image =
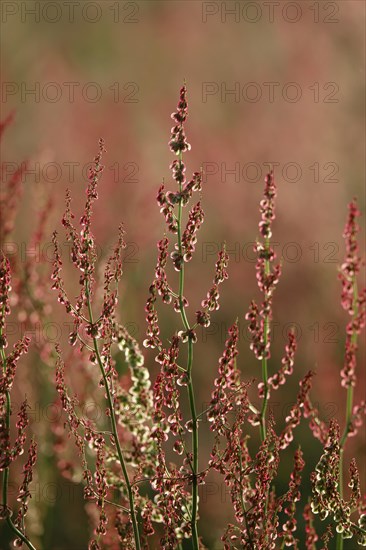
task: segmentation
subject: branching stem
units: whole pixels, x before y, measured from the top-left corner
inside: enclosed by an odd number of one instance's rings
[[[119,439],[113,400],[109,384],[100,353],[97,338],[93,337],[93,345],[97,360],[103,380],[110,412],[111,426],[118,457],[126,485],[130,509],[131,521],[132,521],[136,550],[141,550],[140,538],[132,488],[129,478],[127,468]],[[86,283],[86,295],[89,317],[89,321],[93,326],[93,316],[90,298],[88,283]]]
[[[199,545],[197,525],[198,505],[198,424],[196,409],[194,390],[192,377],[193,355],[193,343],[191,335],[188,336],[188,356],[187,360],[188,394],[192,423],[192,452],[193,456],[192,473],[192,510],[191,525],[193,550],[199,550]],[[179,307],[182,320],[185,330],[189,333],[191,329],[186,315],[183,298],[184,294],[184,262],[182,262],[179,274]],[[182,235],[182,199],[180,199],[178,209],[177,227],[178,247],[179,253],[183,258]],[[179,156],[179,162],[182,163],[182,154],[180,151]],[[180,194],[182,190],[182,186],[180,183]]]
[[[353,400],[354,394],[352,385],[348,385],[347,390],[346,412],[345,427],[340,442],[340,451],[339,474],[339,493],[341,498],[343,498],[343,471],[344,449],[350,429],[352,420],[353,408]],[[354,275],[353,284],[353,302],[352,306],[353,312],[352,319],[354,320],[358,314],[358,291],[356,279]],[[343,550],[343,537],[341,533],[338,532],[336,542],[336,550]],[[357,334],[354,329],[351,338],[351,343],[355,345],[357,344]]]

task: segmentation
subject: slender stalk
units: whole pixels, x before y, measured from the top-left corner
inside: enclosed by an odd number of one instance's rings
[[[262,381],[264,385],[264,394],[262,406],[260,414],[260,430],[261,440],[264,441],[266,437],[266,417],[268,401],[268,367],[267,358],[265,355],[262,359]],[[268,338],[270,327],[269,315],[266,315],[264,321],[264,344],[266,349],[268,342]],[[267,276],[270,272],[270,262],[266,258],[265,263],[265,272]],[[265,248],[267,252],[269,249],[270,243],[268,238],[266,238],[265,243]],[[265,293],[265,300],[267,297],[267,293]]]
[[[140,536],[134,503],[133,493],[127,469],[118,435],[117,424],[111,392],[100,354],[97,338],[93,336],[93,345],[97,360],[103,379],[108,403],[113,434],[119,460],[123,474],[127,489],[129,502],[131,519],[133,528],[136,550],[141,550]],[[93,326],[93,317],[88,284],[87,282],[86,289],[86,294],[89,317],[89,321]]]
[[[7,510],[8,498],[8,487],[10,471],[9,465],[8,467],[4,469],[2,480],[2,505],[5,511]],[[30,550],[36,550],[32,543],[28,540],[26,536],[15,526],[9,514],[6,518],[7,523],[9,527],[19,539],[21,539],[23,543],[27,545]],[[6,390],[6,416],[5,420],[6,430],[9,434],[10,428],[10,424],[11,402],[10,392]],[[6,373],[6,364],[7,360],[5,352],[3,346],[0,349],[0,354],[3,366],[4,377]],[[3,334],[3,330],[0,327],[0,338]],[[4,307],[3,309],[3,315],[4,313]]]
[[[339,470],[339,492],[342,499],[343,497],[343,449],[341,449],[340,459]],[[344,541],[342,534],[338,533],[337,535],[336,542],[336,550],[343,550],[343,539]]]
[[[346,421],[344,431],[340,441],[340,446],[343,451],[344,447],[348,436],[352,417],[353,409],[353,394],[354,396],[353,386],[350,385],[347,389],[346,417]],[[358,281],[354,280],[353,287],[353,319],[357,318],[358,312],[358,295],[357,282]],[[351,344],[357,344],[357,334],[354,330],[351,337]]]
[[[10,517],[7,517],[7,522],[9,526],[19,539],[21,539],[24,544],[31,550],[36,550],[36,547],[31,543],[29,539],[27,539],[25,535],[15,526]]]
[[[191,338],[189,338],[188,345],[188,364],[187,368],[188,376],[188,387],[189,401],[192,419],[192,447],[193,457],[192,502],[192,515],[191,522],[193,546],[194,550],[198,550],[199,546],[198,538],[197,523],[198,501],[198,481],[197,477],[198,471],[198,430],[195,400],[192,377],[191,375],[193,355],[193,344]]]
[[[348,436],[352,419],[353,407],[353,401],[354,393],[353,386],[349,385],[347,389],[346,414],[345,427],[340,442],[340,452],[339,475],[339,485],[338,483],[340,497],[343,498],[343,471],[344,449]],[[353,313],[352,318],[355,319],[358,314],[358,291],[356,278],[353,279]],[[343,537],[341,533],[338,532],[336,542],[336,550],[343,550]],[[357,344],[357,334],[354,330],[351,337],[351,344]]]
[[[264,441],[266,437],[266,415],[268,400],[268,388],[267,384],[268,376],[267,359],[263,357],[262,362],[262,378],[264,385],[264,396],[260,416],[260,430],[261,440]],[[267,338],[265,335],[264,341],[266,344]],[[266,320],[265,325],[266,327]]]
[[[249,547],[253,550],[254,550],[254,545],[252,540],[251,533],[248,527],[247,518],[247,512],[244,500],[243,489],[242,490],[243,479],[242,481],[243,476],[243,472],[242,455],[241,448],[239,452],[240,472],[240,496],[241,504],[244,516],[245,524],[247,529],[248,537],[248,541]]]
[[[197,416],[193,383],[192,377],[193,355],[193,343],[190,335],[188,341],[187,375],[188,377],[188,394],[192,423],[192,452],[193,456],[192,473],[192,510],[191,525],[193,550],[199,550],[199,545],[197,525],[198,505],[198,481],[197,477],[198,471],[198,429]],[[186,331],[189,332],[191,329],[186,314],[183,301],[184,289],[184,262],[182,262],[181,268],[179,274],[179,304],[182,321]],[[177,228],[178,248],[179,252],[183,257],[182,242],[182,199],[180,199],[178,209]],[[182,163],[182,151],[179,154],[179,162]],[[180,184],[179,192],[182,192],[182,185]]]
[[[266,438],[267,434],[266,423],[266,418],[268,402],[268,396],[269,392],[268,387],[268,368],[267,349],[270,327],[270,323],[269,314],[267,314],[264,319],[264,356],[262,359],[262,378],[264,395],[260,415],[260,435],[262,443]],[[269,489],[268,487],[264,510],[264,515],[263,520],[265,529],[266,523],[269,496]],[[265,274],[270,275],[270,263],[268,259],[265,259]],[[265,239],[265,247],[266,253],[270,248],[270,240],[267,236]],[[265,289],[264,296],[266,302],[269,297],[267,291]],[[265,540],[267,541],[267,536]]]

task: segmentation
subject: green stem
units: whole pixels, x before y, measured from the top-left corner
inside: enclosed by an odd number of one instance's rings
[[[31,543],[29,539],[27,539],[25,535],[15,526],[10,517],[7,517],[6,522],[7,520],[8,525],[17,536],[20,540],[21,539],[24,544],[31,550],[36,550],[35,546]]]
[[[343,550],[343,536],[339,533],[337,534],[336,545],[336,550]]]
[[[199,544],[197,524],[198,506],[198,481],[197,477],[198,471],[198,426],[194,390],[192,377],[193,355],[193,344],[192,339],[189,335],[188,342],[187,375],[188,377],[188,394],[192,423],[192,452],[193,456],[192,473],[192,509],[191,526],[193,550],[199,550]],[[186,314],[183,301],[184,291],[184,263],[182,262],[181,268],[179,274],[179,304],[181,317],[184,327],[188,333],[191,329]],[[178,249],[181,256],[183,256],[182,243],[182,200],[180,200],[178,207],[177,229]],[[182,154],[180,151],[179,156],[179,162],[182,163]],[[179,192],[182,192],[182,185],[180,184]]]
[[[353,386],[349,385],[347,389],[346,414],[345,427],[340,442],[340,451],[339,474],[339,483],[338,485],[340,497],[343,498],[343,471],[344,449],[348,436],[352,420],[354,391]],[[353,314],[352,318],[355,319],[358,314],[358,292],[356,279],[354,277],[353,284]],[[343,537],[341,533],[338,532],[336,542],[336,550],[343,550]],[[357,344],[357,334],[354,330],[351,337],[351,344]]]
[[[123,474],[127,489],[130,508],[130,512],[134,535],[136,550],[140,550],[141,548],[139,531],[134,502],[133,492],[129,478],[127,469],[119,439],[116,419],[111,391],[100,354],[97,338],[93,337],[93,344],[97,360],[103,379],[108,403],[113,434],[119,460]],[[93,318],[88,283],[86,285],[86,294],[89,317],[89,321],[93,326]]]
[[[262,442],[266,439],[266,417],[268,402],[268,368],[267,357],[262,357],[262,381],[264,385],[264,396],[261,410],[260,415],[260,433]],[[270,323],[268,314],[266,315],[264,321],[264,344],[266,349],[268,342],[268,336],[270,328]],[[265,272],[267,276],[270,272],[270,263],[266,258],[265,263]],[[265,243],[265,247],[266,251],[268,251],[270,244],[269,240],[270,239],[266,238]],[[267,299],[267,293],[265,293],[265,299]]]
[[[193,546],[194,550],[198,550],[199,546],[198,538],[197,523],[198,501],[198,481],[197,477],[198,469],[198,430],[196,408],[192,377],[191,375],[193,356],[193,343],[190,337],[189,339],[188,344],[188,364],[187,369],[188,377],[188,391],[190,408],[192,419],[192,442],[193,462],[192,485],[192,515],[191,522]]]
[[[262,358],[262,379],[264,386],[264,396],[260,416],[260,432],[262,443],[266,437],[266,416],[268,401],[268,388],[267,383],[268,377],[267,358]],[[266,345],[267,342],[267,337],[265,335],[264,341]],[[266,320],[265,325],[266,327]]]
[[[266,315],[264,319],[264,348],[265,355],[262,359],[262,380],[264,387],[264,393],[262,406],[260,414],[260,434],[262,443],[266,438],[267,434],[266,425],[266,418],[268,402],[268,396],[269,392],[268,387],[268,361],[266,355],[266,350],[268,342],[268,338],[270,327],[269,315]],[[263,522],[264,520],[264,527],[265,529],[267,515],[269,496],[269,487],[268,490],[265,503]],[[270,275],[270,263],[267,258],[265,261],[265,274]],[[268,251],[270,247],[270,242],[268,236],[265,240],[265,250]],[[268,294],[265,290],[265,300],[268,300]]]

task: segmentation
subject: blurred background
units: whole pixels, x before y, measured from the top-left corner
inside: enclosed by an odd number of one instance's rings
[[[361,211],[365,213],[364,39],[365,3],[351,0],[335,2],[231,2],[169,1],[33,2],[1,2],[1,119],[14,112],[16,116],[1,142],[3,184],[25,160],[28,164],[22,178],[22,194],[13,232],[6,238],[5,249],[21,269],[32,257],[46,274],[51,270],[51,233],[56,227],[60,232],[66,187],[70,187],[77,219],[85,198],[86,168],[96,153],[100,136],[106,140],[105,168],[93,224],[102,259],[108,254],[120,222],[125,224],[127,245],[119,315],[142,345],[145,331],[144,308],[156,261],[156,244],[166,229],[155,198],[162,179],[171,188],[169,136],[180,87],[185,79],[188,87],[189,117],[185,130],[193,150],[185,156],[188,176],[202,166],[205,171],[202,204],[206,216],[192,262],[186,267],[186,290],[191,318],[211,285],[217,253],[225,240],[230,256],[229,281],[221,287],[221,306],[208,330],[199,334],[194,369],[199,409],[205,410],[228,328],[238,315],[241,332],[239,366],[247,379],[260,376],[260,365],[250,351],[244,316],[252,298],[260,299],[256,285],[253,243],[258,235],[259,205],[268,166],[273,164],[278,188],[277,211],[273,238],[279,258],[283,259],[283,273],[274,301],[273,345],[270,372],[277,371],[290,325],[296,327],[299,343],[295,371],[285,389],[272,396],[272,408],[279,428],[296,396],[299,381],[310,368],[317,371],[312,395],[324,421],[336,416],[343,427],[346,395],[340,384],[347,316],[341,307],[337,271],[345,252],[342,237],[349,201],[356,195]],[[53,454],[54,434],[52,413],[46,408],[53,398],[53,366],[43,363],[35,349],[19,377],[18,385],[39,408],[34,411],[33,429],[40,437],[44,457],[39,464],[31,527],[40,547],[49,550],[85,550],[88,538],[88,524],[80,486],[58,477]],[[200,531],[209,549],[221,549],[220,537],[231,516],[229,498],[219,479],[214,480],[202,496]],[[39,339],[67,341],[67,320],[52,294],[52,319],[58,326],[41,326]],[[306,461],[305,477],[312,471],[322,449],[304,423],[298,430]],[[34,251],[28,241],[50,196],[52,204],[41,245]],[[345,461],[357,455],[363,484],[365,480],[364,452],[365,430],[349,443]],[[173,327],[180,329],[178,316],[167,306],[160,307],[163,337],[170,338]],[[359,351],[359,383],[354,402],[365,397],[365,347],[363,338]],[[295,446],[291,446],[283,459],[279,481],[285,491]],[[203,422],[201,463],[208,461],[211,438]],[[67,282],[71,295],[76,284],[64,248]],[[13,329],[15,339],[22,331],[22,317],[15,311]],[[150,351],[145,355],[153,378],[158,368]],[[365,249],[365,225],[361,218],[360,249]],[[303,501],[309,494],[309,483],[303,482]],[[177,287],[177,274],[171,271],[169,280]],[[6,549],[7,533],[0,531]]]

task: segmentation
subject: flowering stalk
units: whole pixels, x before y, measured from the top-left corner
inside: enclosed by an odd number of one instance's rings
[[[99,141],[99,152],[89,173],[89,180],[85,209],[80,221],[82,228],[80,237],[72,222],[73,216],[70,207],[71,199],[69,191],[67,195],[67,207],[62,222],[67,231],[67,237],[71,244],[71,259],[81,273],[80,280],[81,290],[75,306],[71,304],[65,291],[61,274],[62,263],[56,233],[54,233],[53,240],[55,249],[54,270],[52,276],[54,283],[52,288],[58,291],[59,301],[65,305],[67,312],[74,316],[74,328],[68,339],[73,346],[79,339],[82,348],[88,349],[91,353],[89,358],[91,362],[98,365],[101,376],[100,385],[105,389],[105,397],[108,404],[107,415],[110,419],[112,444],[116,449],[117,454],[115,458],[121,469],[127,492],[129,507],[128,513],[131,519],[135,549],[141,550],[140,537],[134,493],[128,472],[119,437],[117,423],[117,391],[114,387],[117,375],[111,354],[112,341],[119,341],[119,330],[115,320],[115,311],[118,300],[118,284],[122,274],[122,251],[126,246],[123,238],[124,232],[120,225],[119,238],[112,255],[107,262],[104,275],[104,294],[102,312],[98,319],[94,319],[92,308],[92,295],[95,281],[96,248],[91,228],[92,203],[98,198],[97,185],[102,169],[101,160],[104,149],[104,140]],[[74,433],[79,450],[83,456],[83,445],[76,431],[80,424],[84,426],[88,440],[93,444],[97,454],[96,469],[96,480],[98,493],[103,493],[103,498],[98,498],[97,502],[100,509],[100,522],[96,532],[98,536],[106,534],[105,525],[107,521],[104,509],[104,493],[106,485],[104,462],[104,443],[100,432],[79,421],[74,412],[70,411],[75,421],[71,428]],[[84,470],[87,480],[87,498],[96,493],[90,488],[90,477],[84,457]],[[87,335],[92,338],[92,348],[81,338],[80,334],[83,324]],[[65,403],[64,409],[68,412],[68,406],[60,374],[59,387]],[[93,550],[100,549],[99,542],[94,540],[88,547]],[[103,340],[102,350],[97,340]],[[88,318],[82,313],[86,307]],[[124,339],[122,335],[120,339],[123,344]],[[113,282],[116,288],[112,290]]]
[[[281,270],[280,265],[272,267],[275,256],[274,250],[271,246],[272,228],[272,222],[275,217],[274,209],[277,190],[275,185],[273,171],[271,171],[265,179],[264,199],[260,202],[261,220],[259,224],[259,230],[265,243],[257,242],[255,248],[257,255],[256,274],[258,286],[264,297],[260,310],[253,300],[249,310],[245,318],[250,321],[249,330],[252,336],[252,342],[250,346],[258,360],[261,360],[262,370],[262,382],[258,385],[259,395],[263,400],[261,409],[258,415],[258,420],[260,427],[260,433],[262,442],[266,437],[266,417],[269,395],[268,372],[268,360],[270,357],[270,347],[271,343],[270,334],[270,325],[272,317],[272,298],[273,292],[278,282]]]
[[[204,214],[199,200],[189,211],[187,223],[184,230],[182,226],[183,210],[194,193],[201,190],[202,173],[194,172],[191,180],[186,182],[183,152],[191,149],[186,139],[184,125],[187,116],[186,85],[180,89],[180,96],[177,110],[172,115],[174,125],[171,132],[170,149],[177,157],[170,165],[178,190],[166,192],[163,184],[159,189],[157,200],[170,232],[178,236],[174,251],[170,254],[175,270],[179,272],[179,288],[176,294],[168,284],[165,269],[167,261],[169,240],[166,236],[158,242],[159,255],[155,273],[155,279],[149,290],[150,294],[145,309],[147,313],[147,337],[144,342],[145,347],[159,348],[159,354],[154,358],[162,366],[154,386],[155,424],[154,435],[160,450],[160,463],[164,465],[165,455],[161,444],[168,439],[170,433],[177,438],[172,449],[179,455],[185,454],[183,465],[179,470],[181,483],[178,476],[167,478],[166,472],[170,473],[171,467],[159,467],[155,488],[159,488],[161,494],[158,499],[161,503],[171,493],[169,506],[175,511],[165,517],[166,529],[160,544],[166,549],[176,547],[182,537],[190,536],[193,549],[198,550],[199,542],[197,526],[198,516],[198,486],[207,474],[207,470],[199,473],[198,425],[199,417],[196,410],[194,386],[192,374],[193,364],[193,346],[197,339],[195,330],[198,325],[208,327],[210,323],[210,312],[219,309],[219,286],[228,276],[226,269],[228,264],[228,256],[225,250],[221,251],[217,260],[213,284],[206,297],[201,303],[202,310],[196,311],[196,321],[193,325],[188,320],[186,310],[188,302],[184,295],[185,277],[185,263],[191,260],[197,240],[196,234],[204,220]],[[169,350],[164,349],[159,336],[160,332],[155,304],[158,293],[166,305],[173,301],[174,309],[180,315],[183,328],[173,335]],[[179,386],[187,386],[190,418],[183,427],[180,406],[180,393]],[[187,343],[187,363],[185,369],[177,364],[180,342]],[[191,440],[191,451],[188,451],[183,437],[185,430],[192,433]],[[191,485],[190,493],[184,493],[182,482],[185,478]],[[163,409],[166,407],[175,411],[167,417]],[[182,517],[182,498],[189,502],[189,506],[185,503]],[[174,466],[172,473],[177,471]],[[182,523],[177,525],[177,520]]]
[[[343,545],[343,539],[350,539],[356,536],[358,544],[362,546],[366,546],[366,516],[364,512],[364,505],[362,502],[359,473],[354,458],[351,462],[349,469],[350,478],[349,485],[351,489],[351,494],[349,502],[340,496],[339,487],[341,454],[340,441],[340,432],[338,423],[334,420],[331,420],[328,435],[328,439],[322,455],[311,477],[313,497],[311,504],[312,512],[319,515],[321,520],[325,520],[328,516],[332,517],[338,534],[342,536],[339,543],[337,534],[337,544]],[[357,523],[352,519],[352,515],[357,509],[360,515]]]
[[[356,536],[358,544],[366,546],[366,517],[364,504],[361,495],[359,475],[355,459],[352,460],[349,469],[350,480],[348,484],[351,490],[350,500],[346,500],[343,493],[343,467],[344,449],[347,439],[357,433],[357,428],[361,423],[361,415],[366,409],[364,401],[357,406],[353,406],[353,390],[356,383],[356,357],[358,336],[365,325],[366,317],[366,288],[358,294],[356,278],[361,266],[361,260],[358,254],[358,245],[356,236],[359,229],[356,220],[360,213],[354,200],[349,205],[349,214],[344,233],[346,245],[346,258],[340,269],[339,277],[342,283],[342,307],[347,311],[351,318],[347,326],[346,337],[344,366],[341,372],[341,385],[347,389],[346,423],[341,437],[338,422],[331,421],[326,440],[323,453],[311,477],[313,497],[311,503],[312,512],[318,514],[321,520],[331,516],[335,524],[337,534],[336,543],[337,550],[343,550],[343,539],[350,539]],[[352,517],[357,510],[359,517],[357,523]]]
[[[355,199],[349,205],[349,214],[343,235],[346,243],[346,258],[341,267],[339,277],[342,283],[342,305],[351,317],[351,319],[347,326],[346,337],[346,344],[345,361],[344,366],[341,372],[342,386],[347,389],[346,408],[345,427],[339,443],[340,449],[339,476],[339,490],[340,498],[343,499],[343,469],[344,449],[348,436],[353,435],[354,399],[354,387],[356,383],[356,376],[355,372],[356,362],[356,353],[358,346],[358,336],[365,323],[365,289],[359,296],[357,284],[357,274],[360,270],[361,260],[358,253],[357,233],[359,229],[356,219],[360,216],[360,212],[357,207]],[[336,546],[338,550],[343,550],[343,534],[338,532]]]
[[[197,523],[198,501],[198,427],[193,382],[192,378],[193,356],[193,345],[194,333],[188,321],[185,310],[184,289],[184,252],[182,238],[182,214],[184,195],[182,194],[183,188],[183,179],[184,167],[182,158],[184,150],[188,150],[190,146],[186,141],[184,130],[184,125],[187,115],[186,86],[183,86],[180,92],[180,99],[177,112],[172,115],[177,125],[173,128],[172,137],[170,144],[172,151],[178,153],[178,164],[173,164],[173,172],[179,188],[179,195],[177,225],[177,236],[178,254],[181,259],[179,273],[179,292],[178,297],[179,309],[185,333],[188,337],[187,345],[188,349],[187,365],[186,370],[188,395],[192,425],[192,506],[191,525],[193,550],[199,550],[199,545]]]
[[[187,384],[192,425],[192,451],[193,455],[192,468],[192,516],[191,521],[193,549],[198,550],[199,546],[198,540],[197,521],[198,499],[198,482],[197,478],[198,470],[198,426],[192,375],[193,359],[193,337],[192,330],[187,319],[183,300],[184,296],[184,264],[183,262],[179,275],[179,304],[180,312],[185,331],[188,333],[188,340],[187,376]],[[182,223],[182,200],[180,198],[177,223],[178,227],[178,245],[180,254],[182,254],[181,223]],[[182,153],[179,154],[179,162],[182,163]],[[180,185],[180,193],[182,190],[181,183]]]
[[[267,362],[268,360],[266,352],[262,359],[262,371],[263,393],[264,393],[262,407],[260,413],[260,427],[261,439],[263,442],[266,437],[266,416],[268,399],[269,395],[268,380],[268,367]],[[264,341],[264,348],[267,349],[269,341],[270,321],[270,315],[268,311],[264,317],[264,333],[263,337]],[[265,265],[265,273],[267,276],[270,272],[270,264],[267,256],[270,248],[270,242],[268,237],[266,237],[265,242],[265,250],[266,254]],[[265,301],[268,300],[268,294],[265,290]]]
[[[353,277],[352,286],[353,293],[352,306],[353,313],[352,318],[352,332],[351,336],[347,338],[347,342],[348,350],[357,349],[358,332],[355,327],[358,317],[358,295],[357,282],[355,277]],[[343,450],[351,428],[351,424],[353,411],[354,391],[354,387],[351,381],[349,384],[347,381],[346,415],[344,431],[341,438],[340,444],[343,456]],[[342,489],[340,485],[341,495],[342,497]]]
[[[117,451],[118,457],[127,489],[130,509],[129,510],[133,527],[136,550],[140,550],[141,546],[140,541],[139,529],[137,519],[132,488],[130,481],[119,438],[113,400],[109,383],[101,357],[98,344],[97,338],[93,336],[93,346],[100,371],[103,378],[110,415],[112,432]],[[90,326],[94,326],[94,321],[90,298],[89,287],[87,283],[86,288],[86,296],[89,318]]]
[[[12,517],[12,512],[8,505],[8,488],[11,463],[24,452],[25,430],[29,422],[27,414],[27,400],[24,401],[19,411],[17,424],[18,432],[17,438],[13,447],[11,447],[10,438],[11,400],[10,392],[14,379],[18,360],[22,354],[27,352],[30,339],[26,337],[15,345],[11,354],[7,357],[5,350],[8,344],[5,332],[5,317],[10,314],[9,295],[11,287],[10,267],[8,259],[2,256],[0,266],[0,356],[2,367],[0,382],[0,448],[1,452],[0,467],[2,474],[2,502],[0,506],[0,517],[6,520],[9,527],[16,536],[15,544],[24,543],[31,550],[36,549],[24,533],[24,518],[28,510],[27,500],[30,495],[27,488],[32,478],[32,468],[36,459],[36,444],[32,441],[29,453],[29,460],[23,469],[26,478],[23,484],[25,490],[19,499],[23,504],[14,523]]]

